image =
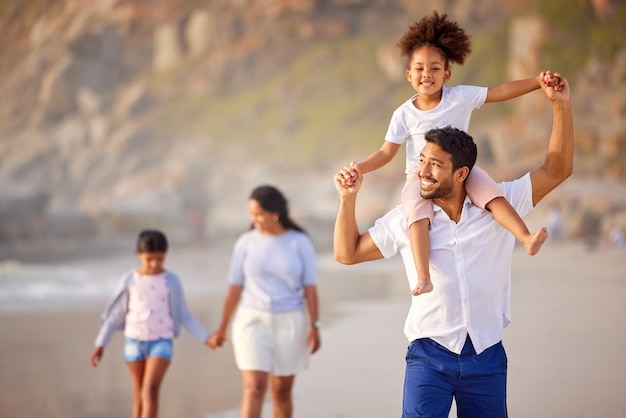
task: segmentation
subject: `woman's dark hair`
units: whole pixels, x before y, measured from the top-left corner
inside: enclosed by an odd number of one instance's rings
[[[407,69],[415,51],[423,46],[430,46],[438,49],[441,53],[444,59],[446,69],[449,69],[449,62],[457,63],[461,66],[471,51],[471,44],[470,37],[463,29],[459,27],[457,22],[448,20],[448,15],[444,13],[440,15],[434,10],[432,15],[426,16],[419,21],[410,26],[400,39],[397,44],[401,50],[402,56],[407,56]]]
[[[292,220],[289,215],[288,203],[283,194],[278,189],[273,186],[267,185],[263,185],[255,188],[251,193],[250,198],[258,202],[263,209],[269,212],[277,213],[279,217],[279,221],[284,228],[307,233],[306,231]]]
[[[137,253],[167,252],[168,246],[168,242],[165,234],[158,230],[144,230],[140,232],[137,243]]]

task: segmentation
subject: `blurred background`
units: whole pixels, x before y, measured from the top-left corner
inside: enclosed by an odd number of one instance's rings
[[[247,227],[247,197],[252,188],[262,183],[275,184],[287,194],[295,216],[316,233],[316,244],[328,248],[336,206],[332,175],[346,163],[363,158],[381,145],[392,111],[414,93],[404,78],[404,62],[395,43],[410,23],[435,10],[447,13],[472,35],[473,51],[464,66],[454,66],[450,84],[495,85],[511,79],[534,77],[543,69],[561,72],[571,82],[575,115],[576,159],[574,175],[533,214],[545,225],[548,219],[560,218],[562,238],[603,237],[626,226],[626,6],[622,0],[486,0],[479,2],[464,0],[105,0],[90,2],[75,0],[1,0],[0,15],[0,257],[42,258],[71,256],[86,250],[111,248],[146,226],[159,225],[179,244],[211,244],[240,232]],[[538,91],[510,102],[488,105],[475,112],[470,129],[479,146],[479,163],[498,180],[514,178],[541,163],[546,148],[551,118],[550,107]],[[401,152],[392,164],[368,176],[363,195],[363,215],[367,222],[397,203],[403,182],[404,156]]]
[[[392,112],[412,95],[396,42],[409,25],[434,10],[447,13],[471,34],[473,51],[463,66],[453,66],[450,84],[493,86],[509,80],[535,77],[545,68],[566,75],[572,88],[576,144],[574,174],[525,218],[530,229],[548,225],[551,237],[538,256],[530,258],[518,247],[512,269],[514,325],[507,333],[510,359],[510,416],[559,417],[624,417],[624,369],[614,366],[626,348],[626,256],[626,0],[0,0],[0,417],[127,417],[132,398],[119,335],[112,343],[104,365],[95,372],[87,363],[101,312],[121,273],[137,265],[133,252],[137,233],[146,227],[163,229],[173,243],[167,266],[182,276],[193,313],[211,330],[219,318],[231,250],[237,235],[249,227],[247,201],[252,188],[266,183],[277,185],[289,199],[293,216],[309,231],[318,250],[321,307],[326,347],[297,387],[299,417],[391,417],[400,403],[405,339],[400,330],[409,297],[400,259],[357,267],[340,266],[332,257],[332,230],[338,201],[331,177],[345,164],[365,157],[381,146]],[[485,105],[473,114],[470,130],[478,144],[479,164],[498,180],[512,179],[543,163],[551,126],[551,106],[539,91],[508,102]],[[211,353],[185,333],[163,392],[162,416],[217,418],[236,416],[241,384],[229,349]],[[359,198],[359,220],[364,228],[398,202],[404,181],[404,151],[390,165],[367,176]],[[370,344],[354,344],[372,333],[380,338]],[[336,413],[317,412],[323,406],[336,408]],[[353,364],[345,358],[376,360]],[[383,352],[358,351],[359,347]]]

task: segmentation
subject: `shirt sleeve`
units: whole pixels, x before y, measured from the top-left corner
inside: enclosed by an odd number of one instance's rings
[[[316,261],[316,253],[312,242],[308,235],[302,233],[302,237],[299,241],[300,256],[302,257],[303,267],[303,285],[313,285],[317,284],[318,276]]]
[[[520,216],[524,216],[525,215],[534,209],[532,201],[532,183],[530,173],[527,174],[516,180],[509,182],[504,182],[499,184],[507,200]]]
[[[407,238],[407,231],[401,207],[397,206],[375,222],[374,226],[368,230],[375,244],[385,258],[389,258],[397,254],[399,250],[402,238]]]
[[[228,284],[231,285],[243,286],[244,282],[244,262],[245,258],[248,239],[246,239],[246,233],[237,240],[234,246],[233,253],[231,259],[231,263],[228,276]]]
[[[101,317],[101,325],[95,341],[95,345],[104,347],[107,345],[115,331],[119,331],[124,330],[127,298],[127,284],[132,272],[126,274],[119,280],[113,297],[105,309]]]
[[[107,317],[102,323],[98,333],[95,340],[94,345],[100,347],[106,347],[115,331],[120,329],[120,326],[116,319],[114,318]]]
[[[386,134],[384,140],[397,144],[405,144],[409,137],[409,131],[404,120],[403,113],[403,106],[395,110],[393,114]]]
[[[206,341],[210,334],[189,311],[181,281],[176,275],[172,274],[172,281],[173,287],[170,291],[175,291],[175,297],[177,304],[177,308],[180,315],[179,319],[182,326],[183,326],[197,339],[202,342]]]
[[[484,104],[486,100],[488,89],[487,87],[462,85],[456,87],[460,90],[458,90],[463,96],[464,100],[471,108],[473,110],[480,108]]]

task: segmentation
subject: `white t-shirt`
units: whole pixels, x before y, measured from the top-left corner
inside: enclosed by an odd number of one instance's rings
[[[426,111],[419,110],[413,103],[417,95],[413,96],[394,111],[385,137],[386,141],[398,144],[406,143],[406,172],[408,173],[416,170],[419,163],[419,156],[425,143],[424,136],[429,130],[449,126],[468,132],[468,130],[472,111],[484,104],[487,96],[487,88],[483,87],[462,85],[453,87],[443,86],[441,102],[433,109]]]
[[[264,235],[253,229],[242,234],[235,244],[229,275],[229,284],[243,286],[242,296],[240,302],[243,306],[265,311],[278,312],[290,311],[302,309],[304,304],[304,286],[317,284],[317,277],[316,256],[313,244],[307,234],[294,230],[290,230],[281,235]]]
[[[459,355],[469,332],[477,354],[501,340],[504,329],[510,321],[511,261],[515,238],[495,221],[491,213],[476,206],[466,196],[459,224],[453,222],[441,208],[434,204],[434,217],[430,231],[430,273],[434,288],[432,292],[413,297],[405,324],[404,331],[409,341],[421,338],[431,338]],[[403,259],[410,289],[417,285],[417,276],[402,207],[398,206],[376,221],[369,233],[384,257],[388,258],[400,252]],[[519,180],[499,184],[506,198],[521,216],[533,210],[531,176],[527,174]]]

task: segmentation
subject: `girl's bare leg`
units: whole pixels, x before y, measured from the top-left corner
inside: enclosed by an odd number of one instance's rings
[[[274,418],[291,418],[293,414],[292,389],[294,382],[295,376],[271,376],[271,389],[273,404]]]
[[[429,266],[430,241],[428,231],[429,219],[421,219],[409,225],[409,234],[412,254],[418,275],[418,281],[417,286],[410,292],[415,296],[433,291],[433,285],[430,279]]]
[[[141,418],[156,418],[158,414],[159,397],[160,389],[164,376],[171,361],[160,357],[148,357],[145,362],[145,368],[142,389],[142,413]]]
[[[243,389],[243,393],[240,418],[260,418],[262,410],[264,398],[266,394],[269,374],[266,372],[250,370],[242,370]]]
[[[142,360],[140,361],[132,362],[128,362],[127,365],[131,375],[131,379],[133,388],[133,397],[132,418],[141,418],[142,406],[142,389],[144,374],[146,360]]]
[[[487,203],[486,208],[491,211],[494,217],[498,223],[514,235],[524,246],[529,255],[535,255],[539,250],[548,237],[547,228],[543,227],[533,234],[530,233],[524,222],[515,210],[504,197],[498,197]]]

